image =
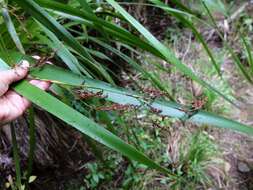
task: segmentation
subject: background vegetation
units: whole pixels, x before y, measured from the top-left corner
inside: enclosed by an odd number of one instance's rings
[[[214,0],[192,1],[166,1],[154,0],[124,1],[105,0],[97,1],[75,0],[0,0],[1,15],[0,20],[0,69],[8,69],[25,60],[32,64],[28,78],[13,86],[13,89],[34,103],[24,116],[11,124],[3,127],[1,133],[0,154],[1,188],[6,189],[165,189],[251,189],[252,135],[252,79],[253,66],[252,49],[252,6],[251,2]],[[44,92],[29,84],[30,78],[51,81],[52,85],[48,92]]]

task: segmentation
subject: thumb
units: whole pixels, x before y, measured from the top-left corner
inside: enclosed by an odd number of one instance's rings
[[[22,79],[26,76],[28,72],[29,64],[27,61],[23,61],[20,65],[16,66],[14,69],[1,72],[0,79],[0,84],[1,82],[3,83],[7,83],[5,84],[10,85],[12,83]]]
[[[26,76],[28,72],[29,64],[27,61],[23,61],[21,64],[13,69],[5,71],[1,71],[0,74],[0,96],[4,94],[8,89],[10,84],[17,81],[22,79]]]

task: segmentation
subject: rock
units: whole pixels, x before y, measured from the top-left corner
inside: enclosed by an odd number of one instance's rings
[[[250,170],[250,169],[247,164],[243,162],[239,162],[238,165],[238,170],[243,173],[249,172]]]

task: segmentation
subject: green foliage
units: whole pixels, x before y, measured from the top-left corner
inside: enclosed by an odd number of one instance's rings
[[[184,139],[180,142],[179,155],[178,161],[171,163],[174,171],[178,178],[174,181],[170,182],[171,189],[195,189],[198,185],[202,185],[206,188],[211,185],[213,185],[210,177],[207,172],[208,167],[215,164],[215,160],[218,155],[218,150],[214,143],[207,134],[200,131],[193,135],[189,135]]]
[[[86,184],[88,188],[95,189],[100,185],[98,184],[106,178],[110,176],[110,177],[112,180],[111,176],[114,174],[110,173],[106,175],[105,173],[104,173],[100,171],[99,172],[98,164],[96,163],[89,163],[84,166],[88,169],[89,173],[89,174],[85,176],[85,181],[84,181]]]
[[[66,71],[55,66],[47,65],[42,68],[34,69],[30,74],[37,79],[54,82],[60,84],[82,88],[86,88],[92,92],[97,94],[100,90],[103,96],[107,100],[123,105],[141,109],[147,109],[151,111],[155,109],[163,116],[170,116],[175,117],[181,119],[185,118],[197,123],[208,124],[212,124],[218,127],[224,128],[228,128],[249,134],[253,134],[253,129],[247,126],[231,120],[203,111],[198,110],[191,115],[191,109],[186,106],[175,103],[176,102],[157,100],[148,100],[142,95],[138,93],[134,92],[121,88],[117,88],[107,83],[102,82],[77,75]],[[37,101],[33,103],[39,104],[42,106],[40,102]],[[28,96],[27,92],[25,96]],[[33,98],[29,96],[29,99]]]
[[[227,15],[227,11],[225,6],[221,0],[203,0],[204,4],[205,3],[212,13],[214,12],[218,12],[225,15],[225,16]]]
[[[197,29],[195,19],[199,21],[195,13],[178,1],[173,1],[180,10],[169,7],[157,0],[150,1],[169,13],[173,17],[190,29],[202,45],[212,64],[212,68],[206,66],[206,60],[198,60],[199,68],[205,67],[200,74],[195,72],[178,58],[172,50],[162,43],[114,0],[107,0],[108,4],[91,3],[85,0],[71,1],[64,3],[47,0],[12,0],[1,4],[2,16],[0,20],[0,66],[1,70],[9,68],[6,64],[13,66],[23,60],[31,60],[32,67],[30,77],[55,83],[52,87],[58,96],[58,98],[33,86],[25,80],[13,86],[14,90],[48,112],[59,118],[86,135],[84,137],[91,148],[96,158],[101,161],[89,163],[83,166],[88,172],[84,179],[85,187],[96,189],[112,181],[115,175],[122,175],[120,184],[123,189],[144,189],[146,185],[154,181],[155,175],[162,175],[159,185],[163,184],[175,189],[194,189],[200,185],[205,187],[212,186],[206,170],[218,152],[214,142],[205,133],[201,132],[186,138],[180,143],[179,158],[176,162],[168,161],[169,159],[164,152],[166,147],[161,137],[164,129],[168,129],[174,120],[170,119],[160,121],[159,125],[162,129],[151,129],[147,130],[139,123],[129,127],[130,121],[112,112],[106,113],[95,109],[102,105],[113,106],[112,101],[119,106],[132,106],[134,114],[138,114],[156,118],[165,117],[173,117],[198,123],[217,126],[223,128],[231,129],[252,135],[253,131],[251,127],[209,112],[197,109],[192,111],[192,107],[167,100],[173,100],[171,86],[160,79],[159,72],[179,71],[191,80],[195,81],[205,88],[204,93],[209,99],[206,109],[211,110],[219,96],[236,106],[226,83],[220,77],[214,85],[199,75],[213,76],[217,73],[222,76],[220,56],[211,51],[204,37]],[[124,68],[127,64],[155,87],[166,93],[166,97],[158,99],[143,93],[120,88],[115,85],[118,73],[106,66],[112,63],[120,68]],[[158,72],[150,71],[141,65],[135,56],[143,53],[152,55],[168,64],[172,65],[174,69],[167,69],[156,62],[149,62]],[[32,172],[32,167],[35,144],[34,133],[34,117],[31,109],[30,114],[30,142],[29,167],[26,182]],[[245,78],[252,83],[252,78],[246,67],[240,60],[230,44],[224,41],[225,46]],[[224,4],[218,1],[204,1],[204,6],[211,20],[215,21],[211,14],[216,11],[227,14],[227,10]],[[55,66],[40,66],[30,56],[38,53],[42,57],[51,57],[51,51],[56,54],[52,55]],[[14,145],[14,152],[16,172],[16,187],[22,189],[22,172],[19,164],[18,149]],[[253,64],[250,42],[242,38],[246,56],[252,72]],[[97,97],[86,100],[79,99],[75,92],[76,88],[82,92],[99,93],[102,97]],[[124,156],[112,152],[103,147],[102,152],[95,142],[99,142],[120,153]],[[154,116],[148,112],[155,110],[160,111]],[[219,35],[222,36],[215,22],[213,24]],[[117,170],[118,164],[125,164],[124,168]],[[249,28],[250,19],[244,21]],[[169,162],[169,167],[164,166]],[[132,112],[130,118],[134,117]]]

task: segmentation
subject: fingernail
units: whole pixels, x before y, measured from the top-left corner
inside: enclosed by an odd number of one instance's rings
[[[37,60],[40,60],[41,58],[41,57],[37,55],[33,55],[32,57]]]
[[[28,61],[26,60],[22,60],[21,64],[20,62],[20,67],[24,69],[28,69],[30,65]]]

